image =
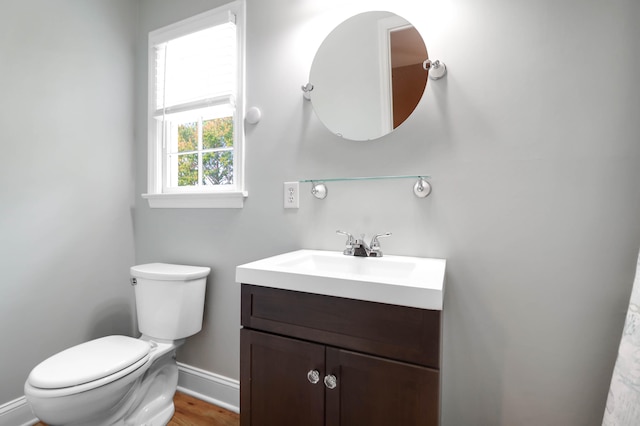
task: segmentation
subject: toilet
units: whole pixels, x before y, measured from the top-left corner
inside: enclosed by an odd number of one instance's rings
[[[178,370],[174,353],[186,338],[201,331],[203,317],[206,279],[211,268],[159,263],[131,266],[130,273],[134,289],[140,338],[115,335],[99,338],[67,349],[43,361],[32,370],[25,384],[24,392],[33,412],[41,421],[51,426],[149,426],[166,425],[174,414],[173,397],[177,388]]]

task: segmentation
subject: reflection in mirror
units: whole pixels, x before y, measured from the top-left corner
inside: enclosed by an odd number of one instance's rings
[[[419,102],[425,90],[428,74],[422,64],[428,56],[424,42],[416,29],[406,20],[390,12],[367,12],[355,16],[343,22],[330,33],[319,48],[312,65],[309,82],[313,85],[310,97],[317,116],[331,132],[352,140],[367,140],[376,139],[389,133],[409,117]]]

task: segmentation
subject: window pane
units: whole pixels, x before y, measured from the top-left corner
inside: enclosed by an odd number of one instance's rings
[[[233,151],[222,151],[220,152],[211,152],[203,154],[203,185],[225,185],[233,183]]]
[[[178,186],[193,186],[197,185],[198,179],[198,154],[187,154],[185,155],[178,155]]]
[[[203,149],[215,148],[233,147],[233,117],[222,117],[224,118],[219,118],[203,121]]]
[[[197,150],[198,144],[198,135],[197,122],[192,122],[190,123],[183,123],[178,126],[178,152],[193,151]]]

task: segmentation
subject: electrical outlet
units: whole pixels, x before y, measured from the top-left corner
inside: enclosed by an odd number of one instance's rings
[[[299,182],[284,182],[284,208],[295,208],[295,209],[299,208]]]

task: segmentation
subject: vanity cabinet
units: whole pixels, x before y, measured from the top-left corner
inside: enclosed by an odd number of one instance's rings
[[[436,311],[242,284],[241,309],[241,426],[314,426],[439,425],[441,311]]]

